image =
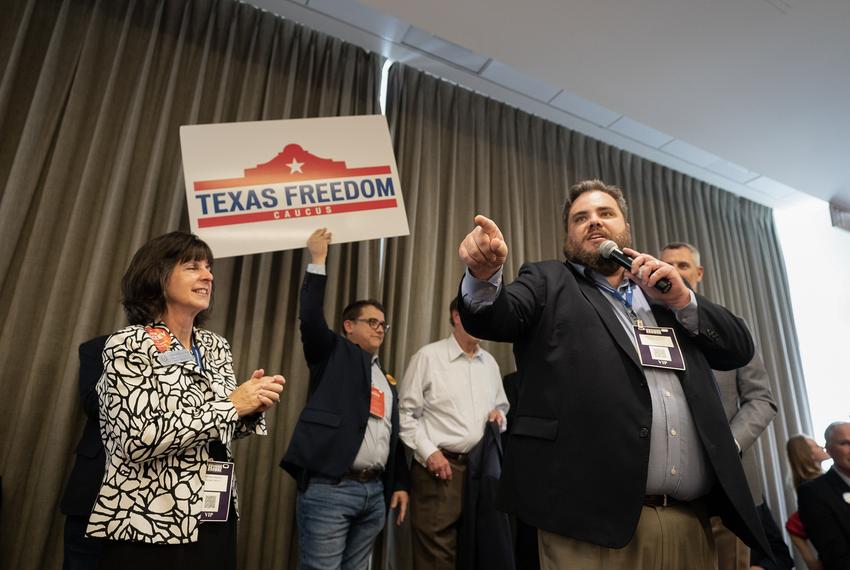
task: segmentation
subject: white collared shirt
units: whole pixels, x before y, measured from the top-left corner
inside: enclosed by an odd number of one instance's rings
[[[714,475],[698,432],[680,381],[674,371],[644,366],[643,371],[651,399],[652,413],[646,495],[669,495],[680,500],[692,500],[708,493],[714,481]],[[463,302],[473,313],[493,304],[502,286],[502,268],[487,280],[475,279],[467,269],[461,286]],[[680,324],[693,335],[699,332],[697,299],[691,290],[691,301],[686,307],[673,311]],[[622,302],[603,292],[602,296],[610,303],[614,314],[637,351],[631,320]],[[648,300],[639,287],[634,287],[633,310],[647,325],[657,325]],[[591,272],[590,278],[603,283],[608,283],[602,275]],[[629,283],[625,279],[618,288],[621,296]],[[585,273],[584,266],[573,263],[579,273]]]
[[[384,404],[383,417],[379,418],[370,413],[362,442],[357,455],[352,465],[352,469],[359,470],[374,468],[385,468],[388,459],[392,427],[392,420],[393,398],[392,390],[386,377],[379,364],[377,356],[373,356],[371,362],[371,386],[381,391],[384,396]]]
[[[413,450],[416,460],[424,465],[431,454],[440,449],[458,453],[465,453],[471,450],[483,436],[489,414],[494,409],[498,409],[502,416],[501,426],[504,431],[508,405],[498,365],[492,355],[479,347],[471,358],[462,350],[452,334],[448,338],[426,345],[412,357],[399,388],[400,436],[404,443]]]

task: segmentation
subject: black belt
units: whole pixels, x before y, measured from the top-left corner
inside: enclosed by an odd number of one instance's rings
[[[466,463],[468,457],[468,453],[457,453],[441,449],[440,450],[444,457],[453,461],[460,463]]]
[[[689,502],[677,499],[667,495],[645,495],[644,497],[643,504],[647,506],[662,507],[681,505],[689,504]]]
[[[383,468],[379,467],[374,467],[357,470],[352,469],[341,478],[363,482],[367,482],[379,479],[383,473]]]

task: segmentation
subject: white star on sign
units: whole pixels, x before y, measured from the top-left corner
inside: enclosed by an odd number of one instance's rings
[[[303,173],[301,167],[302,167],[304,163],[299,163],[294,157],[292,161],[292,162],[286,165],[290,168],[290,173]]]

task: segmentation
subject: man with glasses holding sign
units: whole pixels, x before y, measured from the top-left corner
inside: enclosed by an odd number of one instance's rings
[[[389,329],[382,305],[376,300],[357,300],[344,309],[342,317],[343,335],[332,332],[325,320],[323,306],[327,278],[325,264],[332,233],[321,227],[308,237],[307,246],[312,258],[307,268],[300,299],[300,328],[305,357],[310,371],[309,397],[280,466],[298,480],[297,519],[302,569],[367,568],[375,539],[385,525],[387,506],[398,510],[395,523],[400,524],[405,520],[408,500],[409,474],[402,447],[398,442],[399,426],[398,397],[392,380],[381,369],[377,354]]]

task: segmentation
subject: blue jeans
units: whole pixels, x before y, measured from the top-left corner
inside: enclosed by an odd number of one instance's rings
[[[347,570],[367,570],[375,538],[384,527],[386,516],[382,481],[378,480],[362,483],[357,481],[344,479],[340,481],[313,476],[305,492],[297,494],[297,519],[299,538],[301,570],[327,570],[341,568]]]

